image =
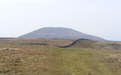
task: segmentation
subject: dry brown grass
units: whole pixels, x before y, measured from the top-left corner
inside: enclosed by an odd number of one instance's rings
[[[108,48],[109,49],[104,49],[82,48],[75,48],[77,47],[71,48],[57,48],[56,46],[60,45],[67,44],[71,43],[73,40],[58,40],[38,39],[0,39],[0,75],[120,75],[121,69],[121,51],[119,50],[115,50]],[[48,45],[31,45],[27,43],[48,43]],[[104,41],[103,43],[105,43]]]

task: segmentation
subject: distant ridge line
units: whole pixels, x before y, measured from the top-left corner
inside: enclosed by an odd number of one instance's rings
[[[105,39],[99,37],[87,34],[74,30],[70,28],[58,27],[44,27],[46,28],[41,28],[37,30],[31,32],[23,35],[18,38],[35,38],[50,39],[70,39],[74,40],[82,38],[86,39],[95,40],[101,40],[101,41]]]

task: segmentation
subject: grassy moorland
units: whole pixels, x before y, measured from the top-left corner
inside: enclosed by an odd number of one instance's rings
[[[68,44],[73,41],[71,40],[43,40],[30,40],[21,39],[23,40],[17,39],[3,40],[2,38],[0,45],[0,75],[120,75],[121,71],[121,50],[119,50],[107,48],[95,49],[97,48],[81,48],[77,47],[63,48],[59,48],[54,45],[59,45]],[[41,44],[38,42],[42,42]],[[53,43],[52,44],[52,45],[49,44]],[[46,41],[46,45],[45,43]]]

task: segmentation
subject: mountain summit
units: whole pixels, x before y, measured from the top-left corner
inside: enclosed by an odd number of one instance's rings
[[[94,40],[105,40],[103,39],[102,38],[91,35],[90,35],[83,33],[80,32],[69,28],[57,27],[44,27],[46,28],[42,28],[29,33],[24,35],[20,36],[20,38],[38,38],[53,39],[81,39],[79,38]]]

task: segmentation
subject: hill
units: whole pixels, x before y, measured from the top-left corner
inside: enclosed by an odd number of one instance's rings
[[[42,28],[34,31],[27,34],[25,34],[19,37],[20,38],[37,38],[52,39],[77,39],[81,38],[93,40],[105,40],[103,39],[102,38],[91,35],[90,35],[83,33],[80,32],[69,28],[57,27],[44,27],[46,28]]]

